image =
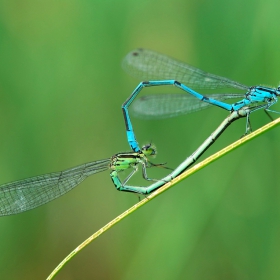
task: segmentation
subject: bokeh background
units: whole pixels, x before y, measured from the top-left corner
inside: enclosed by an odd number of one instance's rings
[[[129,151],[121,109],[121,105],[140,80],[131,77],[121,69],[122,58],[134,48],[141,47],[157,50],[210,72],[230,78],[249,85],[261,84],[275,86],[279,84],[280,46],[279,0],[220,1],[182,0],[166,1],[98,1],[80,0],[58,1],[10,0],[0,2],[0,131],[1,135],[0,156],[0,182],[4,183],[37,175],[61,170],[90,161],[107,158],[120,151]],[[274,129],[207,167],[141,208],[95,241],[64,267],[56,279],[279,279],[280,272],[279,159],[279,129]],[[26,213],[0,218],[0,279],[45,279],[58,263],[81,242],[120,213],[138,201],[135,195],[117,192],[111,182],[108,171],[92,176],[68,194],[46,205]],[[158,157],[153,162],[167,162],[168,166],[175,167],[199,146],[228,114],[216,107],[204,111],[172,119],[157,121],[133,120],[138,141],[142,145],[152,140],[158,147]],[[240,120],[232,125],[205,155],[209,155],[237,139],[244,133],[245,120]],[[263,112],[256,112],[251,119],[254,130],[269,121]],[[166,170],[149,170],[150,177],[161,177],[166,174]],[[138,185],[146,184],[139,173],[131,182]],[[146,93],[164,91],[158,88],[145,91]],[[279,111],[279,104],[273,107]]]

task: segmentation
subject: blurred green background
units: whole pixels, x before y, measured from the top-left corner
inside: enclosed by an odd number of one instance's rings
[[[277,86],[280,80],[279,69],[280,60],[279,1],[274,0],[224,1],[177,0],[171,1],[98,1],[80,0],[58,1],[10,0],[0,2],[0,130],[1,134],[0,157],[0,182],[4,183],[32,176],[61,170],[90,161],[107,158],[120,151],[128,151],[121,105],[139,82],[121,69],[121,59],[131,50],[138,47],[148,48],[164,53],[208,71],[250,85],[260,84]],[[207,167],[148,204],[103,235],[65,266],[56,279],[280,279],[280,253],[279,178],[277,174],[279,159],[279,129],[274,129]],[[0,219],[0,279],[44,279],[65,256],[90,235],[137,201],[136,195],[117,192],[111,182],[108,172],[102,172],[88,179],[70,193],[44,206],[25,213]],[[198,147],[228,114],[216,107],[204,111],[172,119],[157,121],[133,120],[138,141],[142,145],[152,140],[157,145],[159,154],[155,162],[167,162],[169,167],[175,167]],[[237,139],[244,133],[245,120],[240,120],[232,125],[205,155],[209,155]],[[254,130],[269,121],[264,112],[255,112],[251,119]],[[163,170],[149,170],[150,177],[160,177],[167,173]],[[139,173],[131,182],[138,185],[146,184]],[[164,89],[157,88],[149,91],[157,92]]]

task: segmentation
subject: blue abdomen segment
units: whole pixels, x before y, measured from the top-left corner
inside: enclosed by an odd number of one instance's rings
[[[136,139],[133,129],[132,123],[129,115],[128,108],[136,97],[144,87],[159,86],[169,85],[173,85],[177,87],[190,94],[196,98],[202,101],[219,107],[224,109],[228,111],[232,111],[234,107],[230,104],[226,103],[213,99],[207,97],[195,91],[181,83],[175,80],[164,80],[160,81],[149,81],[141,82],[135,89],[127,100],[123,103],[122,108],[123,113],[125,121],[127,137],[130,146],[134,152],[138,152],[141,150]]]
[[[252,102],[248,99],[246,98],[233,104],[232,105],[232,111],[237,111],[245,106],[247,106]]]

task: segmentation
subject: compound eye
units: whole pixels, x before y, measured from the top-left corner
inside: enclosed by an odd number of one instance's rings
[[[156,154],[156,147],[150,143],[151,144],[144,145],[142,148],[142,152],[146,155],[151,156],[155,156]]]
[[[146,150],[150,148],[151,146],[151,142],[150,144],[144,145],[142,148],[142,150]]]

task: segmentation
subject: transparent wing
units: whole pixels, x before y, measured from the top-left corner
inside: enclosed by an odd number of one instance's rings
[[[48,202],[63,195],[75,187],[90,175],[107,170],[111,160],[109,159],[106,159],[84,164],[64,171],[46,174],[25,179],[1,185],[0,188],[0,216],[15,214],[32,209]]]
[[[212,74],[203,71],[199,69],[154,51],[143,49],[137,49],[127,54],[122,63],[124,69],[130,74],[145,81],[150,80],[176,80],[191,88],[204,89],[209,89],[226,88],[231,87],[247,91],[248,87],[232,80]]]
[[[208,108],[211,104],[202,101],[190,95],[184,94],[160,94],[156,95],[149,95],[141,97],[137,99],[132,103],[131,107],[133,116],[143,119],[161,119],[179,116],[197,111]],[[241,98],[245,97],[241,94],[208,94],[207,97],[222,101],[223,100]]]

